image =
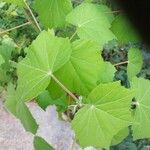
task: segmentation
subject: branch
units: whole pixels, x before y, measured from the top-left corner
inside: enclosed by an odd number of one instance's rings
[[[1,32],[0,31],[0,35],[14,30],[28,25],[33,24],[31,22],[27,22],[25,23],[12,28],[5,30]]]
[[[122,62],[119,63],[113,65],[115,66],[118,66],[126,64],[130,63],[128,62],[130,61],[126,61]]]
[[[24,0],[24,2],[32,17],[34,22],[35,22],[35,24],[41,33],[42,30],[34,15],[32,11],[26,1],[27,0]]]

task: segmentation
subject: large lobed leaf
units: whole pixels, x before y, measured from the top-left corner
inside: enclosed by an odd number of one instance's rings
[[[50,34],[50,32],[43,31],[31,45],[27,50],[27,55],[18,65],[18,82],[17,91],[20,95],[20,99],[25,101],[33,98],[37,96],[47,87],[50,82],[51,76],[52,73],[56,71],[60,68],[69,60],[71,52],[71,45],[69,40],[67,39],[54,37],[54,36]]]
[[[35,0],[35,9],[39,15],[39,18],[44,26],[44,27],[49,28],[63,27],[65,24],[65,18],[68,13],[72,10],[71,1],[69,0]]]
[[[150,105],[150,96],[149,98],[150,92],[150,81],[142,78],[134,78],[131,84],[131,88],[135,90],[135,95],[136,103],[136,108],[133,113],[134,123],[132,127],[133,132],[133,136],[134,140],[145,138],[150,138]]]
[[[111,23],[112,17],[107,14],[109,9],[105,8],[103,5],[99,5],[87,3],[83,3],[74,9],[73,10],[70,14],[68,14],[66,19],[68,23],[72,24],[76,26],[77,26],[77,32],[78,36],[82,39],[88,39],[96,41],[101,47],[110,40],[115,39],[115,38],[114,34],[108,29],[111,27],[110,21]],[[106,14],[105,12],[106,10]]]
[[[62,83],[70,90],[74,93],[75,93],[79,95],[87,96],[92,89],[97,86],[97,82],[103,83],[108,81],[112,81],[114,76],[115,69],[114,68],[111,64],[107,63],[105,63],[100,55],[99,45],[92,41],[84,40],[78,40],[72,43],[72,51],[70,59],[66,64],[55,73],[55,75],[59,80]],[[53,98],[58,98],[65,92],[52,80],[51,84],[49,86],[49,90]],[[105,76],[103,75],[104,71],[109,72],[109,75]]]
[[[131,103],[134,93],[132,90],[129,90],[121,86],[119,82],[113,82],[115,83],[101,84],[98,86],[90,93],[85,101],[85,103],[84,107],[79,110],[75,116],[74,120],[72,122],[72,126],[75,132],[76,136],[76,137],[79,141],[79,142],[83,147],[92,145],[92,146],[104,148],[109,148],[109,147],[114,136],[122,129],[130,125],[131,117],[131,112],[129,111]]]

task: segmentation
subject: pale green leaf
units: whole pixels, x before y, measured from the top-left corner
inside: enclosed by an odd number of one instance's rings
[[[134,92],[121,86],[119,82],[113,82],[115,83],[101,84],[98,86],[90,93],[88,97],[85,101],[84,107],[79,110],[75,116],[74,120],[72,122],[72,126],[75,132],[76,136],[76,137],[79,141],[82,147],[91,146],[103,148],[104,148],[108,149],[114,136],[121,130],[130,125],[131,118],[131,114],[129,110],[130,108],[132,98],[134,94]]]
[[[9,60],[11,60],[11,55],[14,50],[15,50],[14,46],[9,42],[11,41],[5,41],[4,43],[4,39],[1,46],[0,44],[0,56],[2,61],[3,58],[3,64],[1,61],[0,73],[0,80],[3,82],[9,82],[10,78],[11,78],[9,74],[7,73],[10,72],[11,66]]]
[[[131,24],[126,17],[127,16],[122,15],[118,15],[114,21],[113,21],[111,29],[112,31],[118,39],[119,42],[125,44],[131,42],[140,42],[140,40],[139,36],[132,25]]]
[[[97,82],[100,78],[101,73],[103,69],[103,63],[104,63],[101,57],[100,56],[99,46],[95,42],[91,41],[78,40],[78,41],[73,42],[72,47],[72,53],[69,61],[59,70],[55,73],[55,75],[59,80],[62,83],[70,90],[74,93],[76,93],[80,95],[88,95],[88,94],[97,84]],[[50,92],[53,97],[56,98],[60,97],[61,94],[62,96],[63,90],[53,81],[52,81],[49,87]]]
[[[150,81],[142,78],[134,78],[131,84],[131,88],[135,90],[135,93],[136,105],[137,103],[136,108],[133,113],[134,120],[135,124],[134,123],[132,127],[133,135],[134,140],[139,139],[146,138],[150,138],[150,105]]]
[[[115,37],[114,34],[109,30],[110,26],[110,18],[107,13],[104,13],[104,10],[106,10],[103,5],[99,5],[87,3],[83,3],[75,8],[70,14],[68,14],[66,19],[68,23],[72,24],[76,26],[77,26],[77,32],[78,36],[82,39],[88,39],[96,41],[101,47],[106,43],[111,40],[116,38]]]
[[[71,45],[69,39],[67,39],[55,37],[48,32],[44,31],[43,31],[31,45],[27,50],[27,56],[18,64],[18,68],[17,73],[18,71],[18,82],[17,91],[20,95],[20,99],[23,100],[30,100],[35,97],[39,95],[48,85],[50,82],[51,77],[51,73],[55,72],[56,71],[60,68],[69,60],[71,52]]]
[[[6,62],[8,62],[11,58],[11,54],[13,50],[14,52],[14,47],[10,45],[5,44],[1,44],[3,45],[0,45],[0,53],[3,57],[5,61]]]
[[[44,139],[38,136],[35,136],[34,139],[34,149],[37,150],[54,150],[54,148],[47,143]]]
[[[111,141],[111,145],[116,145],[122,142],[129,134],[129,130],[130,129],[127,128],[123,129],[116,134],[113,138],[112,143]]]
[[[140,71],[142,67],[143,63],[142,53],[140,49],[136,48],[130,48],[128,54],[128,62],[127,71],[128,79],[130,80],[137,75]]]
[[[39,18],[44,26],[47,28],[51,28],[62,27],[65,25],[65,19],[67,14],[72,10],[71,1],[69,0],[35,0],[35,9],[39,15]]]
[[[7,96],[8,94],[8,96],[5,102],[5,107],[14,115],[19,119],[20,119],[21,122],[26,130],[32,132],[34,134],[36,133],[38,126],[31,114],[27,106],[23,102],[19,100],[17,93],[14,88],[12,84],[11,83],[8,87]]]
[[[5,102],[5,105],[8,110],[13,114],[16,116],[18,114],[16,112],[17,98],[16,92],[13,84],[9,84],[7,88],[7,98]]]
[[[105,83],[112,82],[114,78],[115,74],[116,70],[117,71],[114,66],[115,65],[110,64],[112,63],[106,62],[105,63],[104,62],[102,66],[101,64],[101,69],[102,71],[100,75],[100,79],[99,82],[101,83]]]

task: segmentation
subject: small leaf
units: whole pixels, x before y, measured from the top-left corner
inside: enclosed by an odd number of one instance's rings
[[[34,146],[35,150],[54,150],[54,148],[47,143],[44,139],[38,136],[35,136],[34,139]]]
[[[46,90],[42,92],[36,99],[37,102],[39,106],[45,110],[49,105],[56,105],[59,111],[63,111],[66,110],[68,105],[67,106],[67,102],[65,96],[63,96],[55,100],[51,98],[50,93]]]
[[[42,23],[45,27],[46,28],[50,28],[63,27],[65,24],[65,18],[68,13],[72,10],[71,1],[69,0],[41,0],[43,1],[39,0],[35,0],[35,9],[39,15],[39,17]]]
[[[118,39],[119,42],[125,44],[131,42],[140,42],[140,40],[139,36],[135,30],[126,17],[127,16],[122,15],[118,15],[114,21],[113,21],[111,29],[112,31]]]
[[[20,95],[20,99],[25,101],[30,100],[35,97],[39,95],[48,85],[50,83],[51,75],[52,73],[56,71],[60,68],[69,60],[71,52],[71,45],[69,40],[67,39],[55,37],[48,32],[44,31],[43,31],[31,45],[27,50],[27,55],[18,65],[18,82],[17,91]]]
[[[128,62],[127,73],[129,80],[130,80],[137,75],[140,71],[142,67],[143,61],[142,54],[141,50],[140,50],[137,48],[130,48],[128,54]]]
[[[46,90],[42,92],[36,99],[37,102],[40,107],[45,110],[47,107],[47,106],[52,105],[54,104],[52,98],[50,96],[49,92]]]
[[[150,125],[149,127],[150,121],[150,101],[149,97],[150,91],[150,81],[142,78],[134,78],[131,84],[131,88],[135,90],[136,108],[133,113],[134,123],[132,127],[133,133],[133,139],[135,140],[145,138],[150,138]]]
[[[76,136],[76,137],[79,141],[82,147],[91,146],[103,148],[104,148],[108,149],[114,136],[121,130],[130,125],[131,118],[131,114],[129,110],[130,108],[132,98],[134,94],[132,90],[129,90],[121,86],[119,82],[115,82],[113,83],[105,84],[101,84],[94,89],[89,95],[87,99],[85,101],[84,107],[79,110],[75,116],[74,120],[72,122],[72,126],[75,132]]]
[[[111,25],[110,24],[110,19],[106,13],[104,13],[104,10],[106,10],[103,5],[99,5],[88,3],[83,3],[75,8],[69,15],[68,13],[67,19],[66,17],[67,22],[76,26],[77,26],[77,32],[78,36],[82,39],[88,39],[96,41],[102,48],[104,44],[113,39],[115,39],[115,37],[114,35],[109,29]]]

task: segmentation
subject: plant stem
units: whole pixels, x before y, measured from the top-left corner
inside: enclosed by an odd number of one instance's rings
[[[62,84],[52,73],[51,75],[52,79],[66,92],[67,93],[76,101],[78,101],[78,100],[73,93]]]
[[[42,30],[34,15],[32,11],[26,1],[27,0],[24,0],[24,2],[32,17],[36,25],[40,32],[42,31]]]
[[[122,62],[119,63],[113,65],[115,66],[119,66],[124,64],[128,64],[129,62],[130,61],[126,61]]]
[[[27,22],[25,23],[12,28],[5,30],[1,32],[0,31],[0,35],[11,31],[25,26],[32,24],[31,22]]]
[[[103,13],[110,14],[119,13],[123,11],[120,10],[117,10],[109,12],[105,12]]]
[[[71,37],[70,36],[70,41],[74,38],[77,33],[77,28]]]

